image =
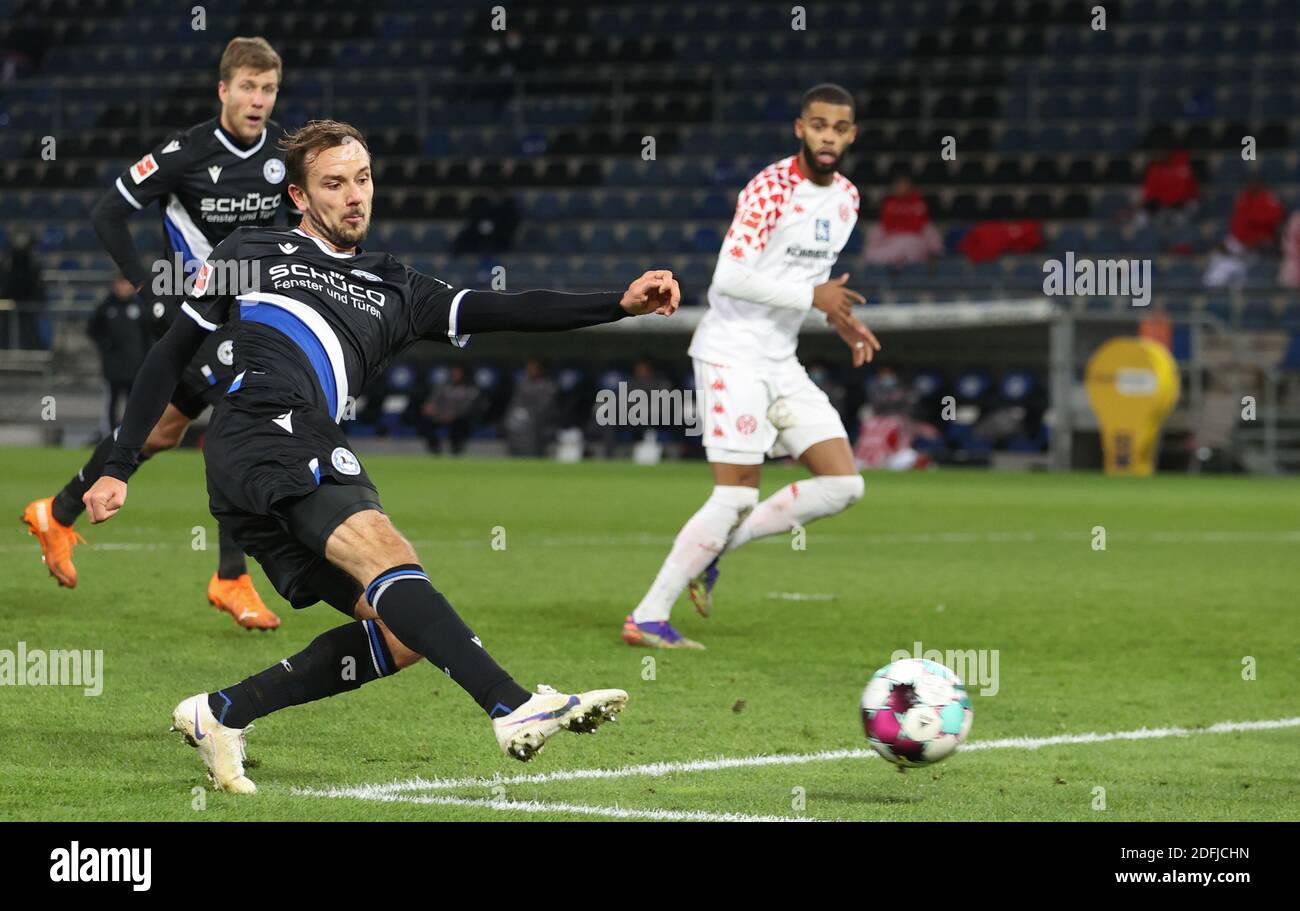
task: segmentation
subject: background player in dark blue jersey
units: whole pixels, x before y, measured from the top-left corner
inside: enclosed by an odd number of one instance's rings
[[[223,241],[203,268],[175,323],[148,357],[127,407],[113,455],[85,498],[92,522],[104,521],[121,509],[137,454],[183,368],[208,332],[233,322],[242,370],[214,412],[204,452],[211,508],[262,566],[277,589],[296,609],[324,600],[355,620],[320,635],[305,650],[226,688],[189,697],[173,710],[173,723],[199,751],[219,788],[240,793],[254,792],[242,764],[244,731],[252,721],[275,711],[349,691],[426,657],[468,692],[489,716],[502,752],[526,762],[559,730],[589,732],[622,709],[628,694],[610,688],[571,695],[542,686],[530,694],[502,668],[431,583],[414,550],[383,512],[379,496],[339,426],[348,392],[380,373],[393,354],[420,338],[463,347],[473,333],[505,330],[542,331],[577,328],[646,313],[672,314],[681,292],[669,271],[646,272],[622,292],[575,294],[551,291],[508,293],[459,289],[410,268],[389,255],[361,249],[370,222],[373,191],[369,154],[361,133],[347,124],[317,120],[285,139],[289,191],[303,218],[299,228],[242,228]],[[353,676],[339,674],[342,665],[356,668]]]
[[[178,282],[211,256],[213,247],[239,226],[275,224],[288,203],[284,190],[285,167],[278,143],[284,130],[270,119],[283,73],[279,56],[264,39],[236,37],[229,42],[220,60],[219,116],[167,137],[120,176],[92,209],[92,221],[102,243],[139,294],[156,338],[160,338],[177,314],[182,295],[164,286]],[[141,450],[141,460],[179,445],[190,423],[222,396],[234,377],[234,350],[230,331],[212,332],[187,367],[171,399]],[[71,556],[80,536],[71,528],[83,509],[82,496],[101,472],[114,444],[112,437],[102,440],[84,467],[55,495],[28,503],[22,518],[40,541],[44,563],[61,586],[74,588],[78,577]],[[219,522],[219,563],[208,584],[208,600],[248,629],[275,629],[281,622],[257,594],[247,570],[244,554]],[[165,256],[153,270],[144,265],[126,223],[129,216],[157,201],[165,234]]]

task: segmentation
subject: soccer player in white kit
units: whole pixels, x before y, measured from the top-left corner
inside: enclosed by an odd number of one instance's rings
[[[709,499],[684,525],[649,591],[625,621],[622,636],[627,644],[666,648],[704,648],[683,636],[669,622],[672,606],[686,587],[699,613],[709,616],[720,556],[757,538],[788,532],[794,527],[842,511],[862,497],[865,484],[856,467],[842,419],[796,358],[797,334],[810,308],[820,310],[852,351],[854,367],[870,362],[880,346],[873,334],[852,315],[852,306],[866,299],[846,287],[847,273],[831,280],[831,270],[858,220],[859,193],[836,168],[855,137],[853,96],[839,85],[821,84],[805,93],[793,131],[803,144],[799,153],[765,167],[741,192],[708,292],[709,310],[701,320],[689,347],[703,418],[704,443],[716,484]],[[796,457],[814,476],[787,486],[760,503],[758,490],[763,460],[766,455]]]

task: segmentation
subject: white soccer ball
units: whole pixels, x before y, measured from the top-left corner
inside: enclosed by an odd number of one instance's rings
[[[864,690],[861,701],[862,722],[868,741],[880,755],[899,766],[907,767],[928,765],[947,758],[968,735],[973,719],[973,710],[964,686],[957,675],[942,665],[926,659],[908,658],[891,663],[874,674]]]

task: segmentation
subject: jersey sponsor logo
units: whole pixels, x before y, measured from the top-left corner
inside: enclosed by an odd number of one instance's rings
[[[161,149],[161,154],[169,154],[178,151],[181,147],[179,140],[174,139]]]
[[[207,170],[214,184],[218,182],[220,174],[222,170],[221,166],[215,165],[211,165]]]
[[[148,154],[142,158],[131,166],[130,172],[133,182],[138,185],[157,171],[159,167],[156,160],[152,154]]]
[[[359,474],[361,470],[358,460],[349,450],[343,447],[336,447],[331,454],[331,462],[335,469],[342,474],[354,476]]]
[[[228,213],[247,212],[274,213],[280,205],[281,195],[277,193],[266,197],[253,191],[243,196],[237,197],[204,197],[200,203],[200,210],[204,213]]]
[[[263,174],[266,181],[272,184],[278,184],[284,179],[285,173],[285,167],[283,162],[279,159],[272,158],[265,161],[263,168]]]
[[[290,243],[280,243],[278,246],[282,253],[288,255],[298,251],[298,246]]]
[[[339,271],[319,269],[303,263],[281,263],[272,267],[268,274],[276,289],[305,286],[324,293],[343,303],[368,312],[375,317],[381,316],[378,308],[385,305],[386,297],[383,291],[351,282]]]
[[[815,241],[830,241],[830,219],[815,219]]]
[[[352,275],[359,277],[367,281],[376,282],[382,282],[382,279],[378,276],[372,273],[358,269],[350,270]]]
[[[736,423],[736,428],[739,433],[747,436],[753,434],[757,428],[757,419],[752,415],[745,414],[737,418]]]
[[[786,248],[786,255],[789,257],[808,259],[829,260],[833,261],[837,258],[837,254],[834,250],[805,248],[795,245],[791,245]]]
[[[226,366],[231,366],[233,363],[233,340],[226,340],[219,345],[217,352],[218,359],[220,363]]]

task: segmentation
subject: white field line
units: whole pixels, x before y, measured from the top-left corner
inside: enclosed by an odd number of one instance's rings
[[[643,809],[614,806],[596,806],[558,802],[500,800],[491,798],[467,798],[444,795],[405,795],[389,793],[368,798],[385,802],[470,807],[506,812],[541,813],[561,813],[618,819],[636,819],[660,821],[705,822],[809,822],[815,820],[805,817],[791,817],[691,810]]]
[[[1064,543],[1091,543],[1091,530],[1043,532],[909,532],[864,534],[834,534],[812,533],[818,543],[869,545],[927,545],[984,543],[1003,544]],[[1165,544],[1191,543],[1195,544],[1300,543],[1300,530],[1268,531],[1184,531],[1108,532],[1111,541]],[[527,546],[558,547],[589,547],[605,545],[665,545],[674,541],[673,534],[639,534],[630,535],[552,535],[535,538],[517,536],[515,540]],[[176,544],[153,541],[100,542],[81,545],[92,550],[135,551],[191,548],[191,536],[188,529],[176,537]],[[471,549],[491,547],[491,537],[485,534],[480,538],[433,538],[412,540],[416,547],[457,547]],[[0,545],[0,552],[40,551],[35,541]],[[787,539],[783,535],[754,543],[771,546],[787,546]]]
[[[383,784],[321,788],[293,788],[293,794],[301,796],[387,800],[401,793],[478,788],[488,789],[499,786],[531,785],[582,780],[603,780],[643,776],[656,777],[675,773],[709,771],[753,767],[795,765],[851,759],[868,759],[878,756],[872,749],[858,748],[801,754],[736,757],[709,760],[669,761],[627,766],[613,769],[577,769],[535,774],[449,779],[414,779]],[[972,742],[960,748],[961,752],[1006,749],[1030,750],[1059,745],[1082,745],[1118,741],[1130,741],[1300,727],[1300,717],[1239,722],[1223,722],[1200,728],[1171,727],[1103,733],[1070,734],[1036,738],[1010,738]],[[488,800],[489,805],[501,804]]]

